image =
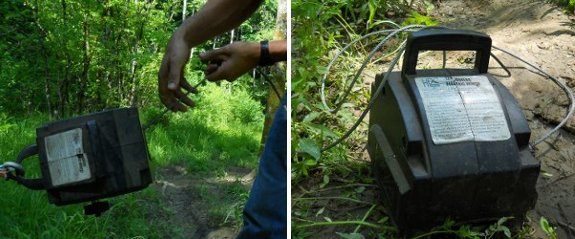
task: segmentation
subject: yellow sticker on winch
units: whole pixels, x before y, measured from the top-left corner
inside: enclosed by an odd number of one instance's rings
[[[416,77],[415,80],[417,87],[422,99],[433,142],[436,144],[444,144],[468,141],[484,142],[491,141],[500,141],[509,139],[511,136],[502,106],[493,86],[485,75],[474,75],[472,76],[452,76],[430,77]]]

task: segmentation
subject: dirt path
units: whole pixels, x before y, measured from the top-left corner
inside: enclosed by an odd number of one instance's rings
[[[184,167],[173,165],[168,167],[160,168],[156,173],[156,180],[153,186],[162,196],[166,203],[166,205],[173,213],[168,221],[180,230],[180,235],[166,235],[165,238],[200,239],[233,239],[237,235],[238,229],[237,222],[226,222],[229,217],[236,216],[230,214],[240,211],[243,206],[243,201],[234,201],[235,195],[229,195],[239,190],[238,186],[247,192],[253,182],[254,174],[249,169],[239,168],[233,168],[228,171],[227,175],[218,177],[200,177],[189,174]],[[229,209],[223,220],[221,215],[213,215],[220,209],[232,208],[236,210]]]
[[[441,1],[435,16],[448,26],[483,31],[493,38],[493,45],[506,49],[541,67],[553,76],[559,77],[573,89],[575,85],[575,18],[567,16],[562,10],[554,6],[536,1],[505,0],[475,1]],[[538,181],[537,188],[539,196],[535,211],[530,215],[532,227],[538,229],[539,218],[543,216],[559,228],[558,233],[559,238],[575,238],[575,136],[575,118],[571,118],[566,127],[559,134],[549,138],[535,148],[535,156],[542,164],[543,172]],[[532,142],[560,121],[565,115],[569,102],[564,93],[554,84],[529,70],[527,66],[504,55],[500,52],[493,51],[511,69],[512,77],[500,77],[501,81],[510,89],[521,105],[532,129]],[[504,71],[495,69],[499,67],[493,60],[490,65],[490,73],[505,75]],[[533,234],[537,238],[545,238],[539,229]]]

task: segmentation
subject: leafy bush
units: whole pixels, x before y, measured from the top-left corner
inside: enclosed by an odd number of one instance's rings
[[[252,99],[250,95],[245,91],[241,91],[237,93],[235,99],[231,99],[234,103],[232,110],[234,117],[244,124],[256,122],[262,122],[264,116],[262,113],[263,109],[262,105]]]
[[[0,136],[4,136],[15,124],[11,123],[11,121],[5,113],[1,112],[0,113]]]
[[[364,139],[356,133],[345,143],[329,151],[320,152],[321,148],[328,143],[335,141],[346,130],[352,125],[356,118],[354,111],[364,108],[369,96],[369,89],[361,84],[356,84],[346,104],[337,114],[331,114],[320,102],[321,77],[325,73],[327,64],[342,47],[346,43],[350,42],[367,33],[388,28],[389,24],[383,24],[390,16],[400,23],[411,10],[405,1],[394,0],[390,1],[377,0],[363,1],[321,0],[323,1],[293,0],[292,5],[293,42],[292,67],[292,172],[295,177],[308,175],[308,171],[326,164],[336,163],[347,160],[348,149],[360,144]],[[326,97],[330,105],[339,99],[343,91],[349,84],[350,80],[369,50],[379,42],[380,38],[370,37],[349,50],[334,66],[329,73],[326,85]],[[412,14],[409,19],[431,23],[431,19],[421,15]],[[389,53],[389,49],[382,50],[382,55]]]
[[[408,25],[420,25],[433,26],[437,26],[439,23],[435,20],[427,16],[422,15],[415,11],[412,11],[402,24],[403,25],[407,26]]]
[[[568,10],[569,14],[571,14],[575,15],[575,0],[547,0],[550,2],[556,4],[565,8]]]
[[[36,1],[12,0],[0,4],[0,75],[0,105],[6,111],[12,113],[46,112],[60,117],[112,107],[138,105],[143,106],[150,106],[156,103],[156,98],[149,97],[157,94],[157,74],[167,43],[174,31],[181,23],[184,4],[180,1],[122,1],[70,0],[62,1],[40,0]],[[276,15],[277,1],[266,0],[252,16],[232,33],[229,32],[194,48],[194,54],[185,70],[187,79],[202,78],[204,65],[197,57],[198,53],[239,40],[254,41],[272,38]],[[196,12],[207,1],[188,1],[186,15]],[[254,87],[267,88],[263,85],[250,85]],[[249,85],[245,82],[240,84]]]
[[[231,83],[223,83],[219,86],[210,83],[204,87],[202,87],[200,95],[196,97],[198,99],[197,106],[204,113],[210,113],[205,115],[208,118],[209,122],[218,122],[222,123],[227,122],[234,125],[234,121],[244,124],[263,121],[263,106],[252,98],[251,94],[248,89],[242,85],[241,81],[247,81],[252,79],[239,79],[235,82]]]

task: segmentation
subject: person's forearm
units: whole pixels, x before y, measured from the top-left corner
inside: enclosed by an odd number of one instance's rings
[[[269,53],[270,57],[273,61],[274,62],[287,61],[287,41],[285,40],[277,40],[269,42]]]
[[[262,1],[263,0],[208,0],[206,4],[194,15],[186,19],[173,35],[172,40],[179,39],[183,39],[188,46],[190,48],[202,43],[216,36],[232,29],[238,26],[244,21],[258,8]]]

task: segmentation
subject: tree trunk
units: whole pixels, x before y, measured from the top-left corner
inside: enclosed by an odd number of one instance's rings
[[[130,83],[125,81],[127,81],[124,69],[124,62],[122,62],[122,59],[118,58],[115,61],[116,73],[118,74],[114,77],[117,77],[118,81],[118,87],[117,85],[118,93],[118,101],[116,101],[120,104],[127,103],[126,99],[127,99],[125,90],[126,84]],[[116,35],[116,41],[115,45],[118,46],[117,49],[118,53],[124,49],[121,48],[123,39],[125,36],[121,32]],[[123,24],[120,29],[126,29],[128,28],[127,23],[127,21],[124,21]]]
[[[149,3],[146,2],[144,7],[138,11],[138,16],[144,16],[140,23],[134,39],[133,55],[135,56],[139,54],[139,42],[143,39],[145,28],[148,22]],[[138,106],[138,95],[137,93],[139,84],[138,79],[136,75],[138,68],[138,64],[137,60],[133,57],[131,64],[131,70],[130,74],[131,82],[131,88],[128,96],[128,100],[131,106]]]
[[[39,12],[39,5],[37,0],[35,2],[34,16],[35,23],[39,30],[41,34],[40,40],[41,50],[41,54],[43,58],[44,64],[44,93],[46,104],[48,114],[50,119],[52,119],[53,111],[52,113],[51,92],[51,88],[49,72],[48,55],[47,49],[45,43],[45,38],[47,34],[45,30],[40,23]]]
[[[276,94],[271,84],[268,88],[268,92],[267,103],[265,109],[265,113],[264,128],[262,134],[260,152],[262,151],[268,136],[275,113],[280,105],[280,98]],[[287,0],[279,0],[276,19],[276,28],[274,34],[274,40],[282,40],[286,39],[287,25]],[[271,81],[281,95],[285,94],[286,82],[286,64],[283,63],[273,65],[270,72],[272,72]]]
[[[182,24],[185,20],[186,16],[187,3],[187,0],[184,0],[183,4],[182,17]]]
[[[63,72],[64,74],[59,86],[59,116],[63,116],[67,115],[68,91],[69,81],[68,83],[69,74],[69,70],[71,63],[70,55],[67,48],[67,41],[65,38],[63,41],[64,54],[66,59],[66,63],[64,66]],[[65,0],[61,0],[62,12],[62,20],[63,26],[67,27],[67,5]]]
[[[87,88],[87,83],[89,80],[89,71],[91,59],[90,51],[89,38],[89,26],[87,12],[86,12],[84,17],[83,30],[84,39],[83,44],[84,51],[83,60],[83,67],[81,75],[79,79],[79,88],[77,96],[77,102],[76,113],[82,112],[84,108],[86,92]]]

